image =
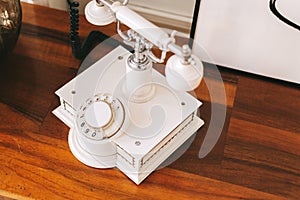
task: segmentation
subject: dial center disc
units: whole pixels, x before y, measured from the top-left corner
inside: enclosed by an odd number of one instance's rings
[[[98,128],[106,126],[111,120],[112,118],[112,112],[111,108],[108,103],[101,101],[97,102],[95,102],[86,109],[85,116],[86,122],[91,126],[95,128]]]

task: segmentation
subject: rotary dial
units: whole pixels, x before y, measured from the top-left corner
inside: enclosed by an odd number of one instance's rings
[[[76,117],[76,128],[78,132],[82,134],[88,138],[94,140],[103,140],[111,137],[117,133],[123,123],[124,119],[124,110],[122,105],[120,101],[112,96],[108,94],[98,94],[93,97],[88,99],[84,102],[83,102],[78,111]]]

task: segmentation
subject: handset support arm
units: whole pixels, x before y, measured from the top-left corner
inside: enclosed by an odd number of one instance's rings
[[[127,33],[127,35],[122,32],[120,26],[121,23],[125,25],[144,38],[149,43],[148,46],[157,46],[162,52],[161,57],[157,58],[152,52],[153,51],[148,51],[150,58],[155,62],[160,62],[160,63],[164,61],[166,52],[170,51],[186,60],[187,54],[181,50],[184,49],[175,43],[175,38],[176,30],[170,35],[163,30],[146,19],[126,6],[128,4],[128,0],[125,0],[122,2],[117,1],[115,2],[108,0],[94,0],[98,3],[101,3],[108,7],[112,11],[117,21],[117,31],[124,41],[128,42],[133,39]],[[185,49],[189,46],[185,45]],[[191,53],[187,56],[191,57]]]

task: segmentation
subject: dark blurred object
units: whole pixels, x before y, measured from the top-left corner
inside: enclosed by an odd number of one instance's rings
[[[0,58],[1,58],[13,49],[17,41],[19,36],[22,19],[22,11],[21,7],[20,0],[0,0]]]

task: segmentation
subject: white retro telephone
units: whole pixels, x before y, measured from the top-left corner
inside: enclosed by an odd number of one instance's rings
[[[133,47],[134,54],[120,46],[110,52],[61,88],[56,93],[60,99],[61,105],[52,112],[70,127],[68,140],[71,151],[78,160],[89,166],[97,168],[108,168],[117,167],[138,185],[177,149],[197,131],[204,123],[197,115],[197,111],[202,103],[186,92],[195,89],[199,84],[203,76],[203,66],[201,62],[192,52],[188,45],[178,46],[174,38],[175,32],[170,35],[127,7],[128,1],[94,0],[87,4],[85,11],[86,17],[89,22],[96,25],[105,25],[117,20],[117,31],[125,43]],[[174,52],[173,56],[168,59],[165,71],[166,77],[152,68],[152,63],[157,62],[161,63],[165,61],[167,52]],[[121,22],[131,29],[126,33],[122,33],[120,26]],[[152,51],[154,46],[161,50],[160,58],[156,57]]]

